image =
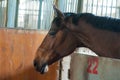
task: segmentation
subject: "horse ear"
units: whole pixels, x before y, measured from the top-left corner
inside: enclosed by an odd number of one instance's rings
[[[55,16],[59,17],[64,18],[64,14],[54,5],[53,4],[54,13],[55,11]]]

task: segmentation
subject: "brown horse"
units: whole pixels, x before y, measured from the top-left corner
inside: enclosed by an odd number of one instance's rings
[[[35,60],[34,61],[34,65],[37,71],[41,72],[42,73],[46,72],[47,66],[70,54],[78,47],[86,47],[90,49],[100,56],[114,58],[120,59],[120,20],[118,19],[111,18],[105,17],[96,16],[92,14],[88,13],[74,14],[76,13],[63,13],[54,6],[54,11],[55,11],[57,16],[56,16],[52,22],[51,27],[51,28],[40,46],[37,51],[36,54]]]

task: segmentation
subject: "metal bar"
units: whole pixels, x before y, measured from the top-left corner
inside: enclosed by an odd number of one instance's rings
[[[47,22],[46,13],[47,13],[46,9],[44,10],[45,19],[44,17],[44,25],[43,29],[46,29]],[[46,0],[43,1],[45,1],[45,8],[46,8],[47,8],[47,6],[46,2],[47,4]]]
[[[6,19],[8,19],[7,23],[7,27],[11,27],[11,28],[15,27],[15,23],[16,11],[16,6],[17,0],[14,0],[14,3],[12,0],[8,0],[8,14],[7,12],[8,18]]]
[[[88,9],[88,1],[90,0],[87,0],[86,9],[86,13]]]
[[[108,6],[104,5],[106,6],[99,6],[97,7],[105,8],[108,7],[106,8],[110,8],[112,7]],[[117,8],[113,6],[112,8],[113,8]],[[96,6],[98,5],[93,5]],[[88,7],[90,7],[89,5]]]
[[[72,6],[71,4],[72,9],[73,7],[72,12],[75,12],[75,8],[74,3],[77,1],[75,0],[74,1],[73,3],[71,0]]]
[[[102,17],[103,10],[103,6],[104,0],[102,0],[102,3],[101,8],[102,6],[101,11],[101,15]]]
[[[17,27],[18,25],[18,13],[19,9],[18,11],[19,7],[19,0],[17,0],[16,4],[16,8],[15,21],[15,26],[13,27]]]
[[[73,13],[75,10],[74,4],[75,2],[77,0],[73,0],[75,1],[73,3],[72,0],[71,1],[71,6],[69,6],[73,8],[74,9],[70,9]]]
[[[29,11],[33,11],[33,9],[28,9],[30,10],[26,9],[20,9],[19,7],[19,10],[24,10],[24,11],[28,10]],[[34,9],[34,11],[38,11],[38,9]]]
[[[77,12],[78,2],[78,0],[76,0],[76,3],[74,4],[75,8],[75,12]],[[76,6],[76,4],[77,4],[77,5]]]
[[[93,8],[94,2],[93,4],[94,0],[92,0],[91,7],[91,11],[93,14]]]
[[[3,20],[2,15],[2,1],[0,1],[0,27],[2,27],[2,18]]]
[[[3,1],[1,0],[1,7],[3,7]]]
[[[4,15],[3,6],[3,1],[1,1],[1,12],[2,10],[1,15],[1,24],[2,22],[1,26],[3,27],[4,23],[3,25],[4,21],[4,18],[3,13]]]
[[[113,0],[111,2],[111,6],[110,17],[112,16],[112,12],[113,4]]]
[[[98,0],[97,0],[96,10],[96,14],[97,16],[98,8]]]
[[[5,27],[7,27],[8,17],[7,12],[8,14],[8,0],[6,0],[6,11],[5,18],[6,16],[5,23]]]
[[[68,12],[70,12],[70,5],[69,7],[70,3],[70,0],[67,0],[66,6],[67,4],[68,6]],[[69,3],[68,4],[68,2],[69,2]]]
[[[34,20],[34,6],[35,2],[34,1],[36,0],[33,0],[32,4],[33,2],[33,5],[32,10],[33,8],[32,15],[32,22],[34,22],[33,18]],[[33,25],[36,25],[32,23],[32,28],[36,26]],[[30,5],[29,4],[29,6],[30,6]]]
[[[117,4],[118,9],[116,7],[116,17],[120,17],[120,14],[120,13],[118,13],[119,15],[117,15],[117,14],[118,10],[120,12],[120,5],[118,8],[118,4],[117,2],[118,2],[120,1],[116,0],[116,6]]]
[[[73,6],[74,10],[73,8],[74,13],[76,11],[75,6],[76,0],[75,0],[72,6]]]
[[[67,5],[67,2],[69,1],[66,0],[66,4],[65,4],[67,8],[67,13],[69,10],[69,5]]]
[[[118,15],[119,13],[118,17],[120,18],[120,6],[118,9],[119,11]]]
[[[106,0],[106,7],[105,16],[107,16],[108,4],[108,0]]]
[[[70,4],[69,9],[70,7],[70,12],[73,12],[74,10],[74,5],[73,7],[74,2],[71,3],[71,0],[70,0]],[[75,1],[76,0],[74,0],[74,1]]]
[[[77,13],[81,13],[83,10],[83,0],[78,0],[78,4]]]
[[[41,23],[41,18],[42,6],[42,0],[39,0],[39,9],[38,22],[38,29],[40,29]]]
[[[50,14],[48,8],[49,10],[48,6],[51,7],[49,6],[50,2],[49,1],[51,0],[46,0],[46,3],[49,3],[45,6],[47,7],[46,13],[48,13]],[[45,31],[47,29],[49,24],[48,25],[50,15],[48,18],[48,20],[46,17],[46,22]],[[46,14],[46,15],[47,15],[48,14]]]
[[[115,12],[115,17],[117,17],[117,8],[115,8],[116,14]],[[117,5],[117,0],[116,1],[116,7]]]
[[[52,18],[51,16],[52,14],[51,15],[51,10],[50,6],[51,8],[51,3],[53,3],[52,0],[47,0],[49,1],[48,10],[50,8],[49,12],[50,16],[48,18],[48,24],[46,30],[48,30],[50,26],[50,20],[51,22],[50,18]]]
[[[67,8],[66,1],[68,0],[65,0],[65,3],[63,3],[63,0],[62,1],[62,2],[64,5],[63,11],[65,11],[65,8],[67,10],[68,6]]]

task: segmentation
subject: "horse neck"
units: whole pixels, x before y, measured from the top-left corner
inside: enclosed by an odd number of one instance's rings
[[[88,47],[88,49],[91,45],[91,41],[90,40],[91,38],[89,34],[92,32],[91,25],[88,24],[84,21],[79,21],[81,22],[77,24],[79,25],[73,26],[72,31],[71,29],[73,36],[74,34],[74,38],[75,36],[79,46],[77,47]]]
[[[91,37],[89,35],[92,30],[91,27],[91,25],[87,23],[84,19],[81,18],[81,20],[80,18],[78,22],[77,20],[77,24],[74,24],[72,21],[72,17],[71,17],[69,22],[66,24],[68,29],[69,29],[70,32],[76,40],[78,45],[78,47],[89,47],[90,45],[90,39]]]

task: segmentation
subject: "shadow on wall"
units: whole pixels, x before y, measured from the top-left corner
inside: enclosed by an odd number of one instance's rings
[[[57,64],[52,64],[54,65],[50,66],[50,68],[49,72],[42,75],[38,72],[36,72],[34,68],[32,66],[27,68],[28,69],[19,69],[15,71],[15,72],[11,74],[8,74],[4,75],[6,74],[0,75],[0,80],[56,80],[57,78],[56,70],[54,68],[59,66],[54,66]]]

